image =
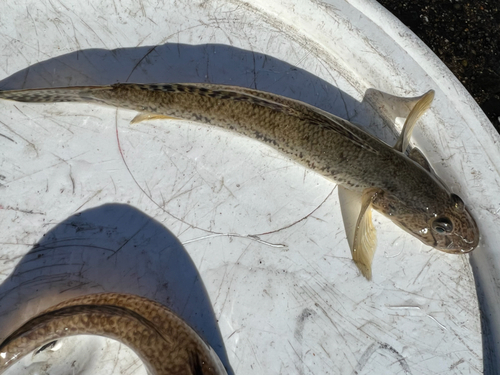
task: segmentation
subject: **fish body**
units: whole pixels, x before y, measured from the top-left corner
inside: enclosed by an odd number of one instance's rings
[[[395,193],[408,189],[408,178],[394,176],[406,170],[411,161],[398,153],[381,141],[340,118],[317,116],[320,110],[301,102],[256,90],[244,89],[235,87],[218,85],[175,84],[155,85],[127,84],[116,84],[111,86],[79,87],[36,90],[0,91],[0,98],[26,102],[92,102],[134,110],[151,114],[156,114],[213,125],[259,140],[282,152],[296,161],[334,181],[351,189],[359,191],[375,186],[383,186]],[[428,194],[424,192],[426,199]]]
[[[0,98],[26,102],[91,102],[139,111],[133,122],[156,118],[175,118],[199,122],[220,127],[260,141],[278,150],[294,160],[359,195],[364,207],[359,217],[354,236],[354,243],[351,247],[354,259],[367,278],[372,274],[370,270],[375,244],[370,212],[372,208],[382,213],[399,226],[426,244],[443,251],[453,253],[464,253],[473,250],[479,242],[479,233],[476,223],[459,197],[451,193],[430,168],[424,156],[410,158],[404,152],[413,126],[418,118],[430,105],[433,95],[426,97],[420,108],[412,111],[406,133],[396,147],[392,147],[349,122],[305,103],[266,92],[232,86],[205,84],[116,84],[109,86],[96,86],[0,91]]]
[[[113,293],[105,293],[82,296],[66,301],[50,308],[26,323],[14,332],[0,344],[0,374],[24,356],[46,344],[64,337],[82,334],[103,336],[115,339],[130,347],[144,363],[150,375],[227,375],[226,370],[211,347],[202,340],[199,335],[180,318],[164,306],[148,299],[133,295]]]

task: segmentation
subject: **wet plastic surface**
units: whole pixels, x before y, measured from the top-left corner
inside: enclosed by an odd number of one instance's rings
[[[237,374],[402,373],[483,373],[483,350],[476,289],[468,256],[453,256],[428,248],[381,216],[374,215],[379,240],[373,268],[374,280],[366,282],[351,261],[334,184],[294,163],[260,143],[199,124],[175,121],[154,121],[128,125],[136,113],[85,104],[36,105],[2,102],[0,114],[0,182],[1,264],[0,306],[2,338],[26,319],[54,303],[81,294],[104,291],[135,293],[162,302],[176,311],[206,339]],[[134,82],[206,82],[238,85],[268,91],[305,101],[354,122],[391,144],[396,140],[388,118],[399,108],[376,100],[369,89],[374,88],[400,96],[417,96],[431,88],[437,91],[434,105],[417,126],[414,139],[449,186],[470,205],[484,236],[473,260],[485,299],[493,309],[497,263],[494,251],[499,205],[497,189],[499,159],[491,125],[466,93],[429,51],[375,4],[362,2],[247,2],[233,1],[181,2],[120,1],[109,5],[43,1],[20,5],[1,4],[2,24],[1,89]],[[101,347],[90,355],[75,356],[80,373],[143,374],[139,361],[110,340],[80,338],[65,345]],[[492,310],[485,310],[491,316],[488,340],[498,338]]]

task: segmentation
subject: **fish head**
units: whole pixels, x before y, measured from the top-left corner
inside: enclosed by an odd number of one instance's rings
[[[429,231],[435,243],[430,245],[439,250],[450,253],[466,253],[472,251],[479,244],[480,234],[476,222],[459,196],[455,194],[450,194],[448,204],[444,205],[442,211],[434,213],[434,217],[429,220]]]
[[[480,234],[476,222],[465,206],[461,198],[455,194],[451,194],[445,191],[444,194],[436,194],[435,198],[431,204],[422,204],[418,205],[406,203],[388,194],[378,194],[373,200],[373,208],[392,220],[397,225],[420,240],[425,244],[447,253],[466,253],[471,251],[478,245]]]

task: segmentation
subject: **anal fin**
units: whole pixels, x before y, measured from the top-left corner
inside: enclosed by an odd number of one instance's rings
[[[135,116],[131,121],[130,123],[132,124],[136,124],[143,121],[153,120],[160,119],[177,119],[177,118],[169,116],[151,113],[145,112],[141,112]]]

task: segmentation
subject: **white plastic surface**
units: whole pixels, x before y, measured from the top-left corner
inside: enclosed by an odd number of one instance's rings
[[[54,303],[79,294],[104,291],[129,292],[152,298],[171,307],[206,338],[236,374],[481,374],[483,369],[482,333],[475,284],[468,256],[447,255],[425,246],[379,215],[374,215],[379,243],[373,266],[374,280],[368,283],[353,265],[344,232],[335,185],[256,141],[194,123],[174,121],[152,121],[130,126],[134,112],[83,104],[36,105],[2,102],[0,113],[0,241],[1,245],[0,334],[2,338],[20,323]],[[375,3],[363,1],[175,1],[125,0],[107,3],[80,1],[3,2],[0,6],[0,51],[1,89],[136,82],[209,82],[246,86],[302,100],[357,123],[391,144],[395,139],[392,130],[379,115],[392,112],[381,103],[364,97],[370,87],[400,96],[417,96],[431,88],[436,91],[436,100],[415,131],[415,140],[443,179],[469,205],[482,231],[482,243],[474,258],[489,314],[487,339],[498,340],[498,257],[494,244],[500,242],[498,228],[500,165],[496,134],[471,97],[422,43]],[[75,358],[80,373],[144,374],[138,360],[109,340],[95,340],[103,349]],[[64,345],[83,345],[73,340]]]

